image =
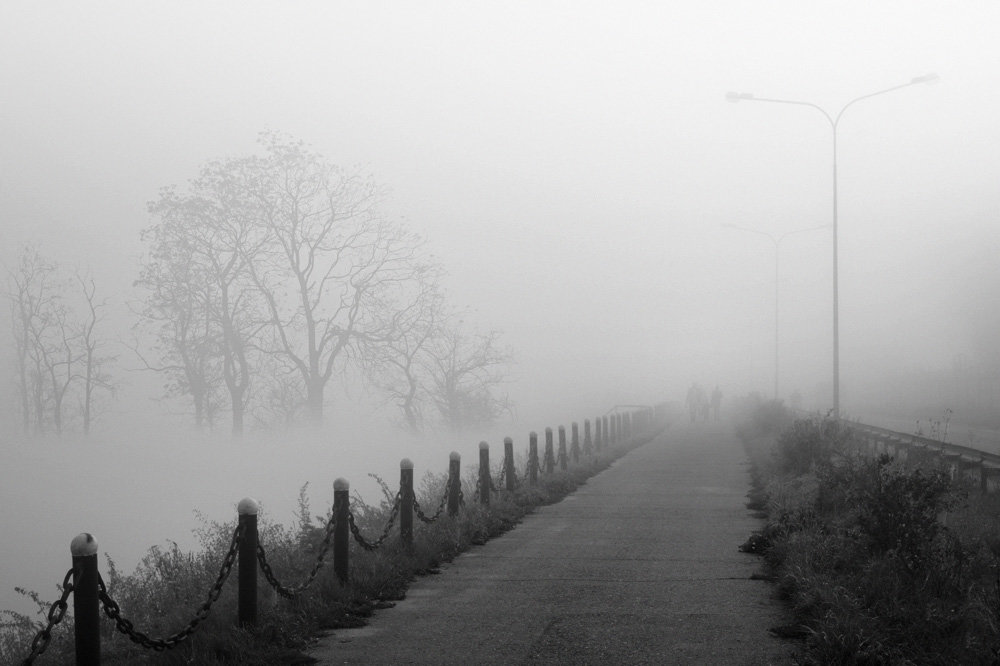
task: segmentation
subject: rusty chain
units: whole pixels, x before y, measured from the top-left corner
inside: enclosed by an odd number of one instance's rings
[[[266,554],[262,545],[258,542],[256,555],[262,572],[267,580],[279,595],[287,599],[292,599],[306,590],[314,581],[319,571],[325,565],[325,558],[331,545],[336,525],[336,516],[337,508],[335,504],[332,514],[325,527],[325,536],[321,543],[316,562],[305,581],[299,585],[292,588],[285,587],[277,580],[269,563],[266,558]]]
[[[164,639],[155,639],[136,629],[131,621],[122,617],[119,605],[108,593],[103,580],[98,573],[99,596],[105,615],[114,621],[119,632],[125,634],[129,639],[145,648],[160,651],[171,649],[183,641],[194,632],[198,624],[209,616],[211,607],[221,594],[222,588],[238,557],[239,545],[243,535],[243,526],[239,524],[234,531],[229,550],[225,557],[216,580],[209,592],[207,599],[197,610],[194,617],[183,629]]]
[[[348,512],[348,520],[350,529],[356,540],[365,550],[370,551],[378,549],[388,537],[392,527],[399,513],[401,502],[401,492],[397,492],[390,516],[381,536],[375,542],[369,542],[361,535],[360,531],[355,522],[353,512]]]
[[[72,581],[74,572],[74,568],[70,568],[64,578],[61,597],[51,605],[48,613],[46,626],[37,633],[32,642],[30,654],[21,662],[25,666],[33,664],[35,659],[46,650],[51,640],[51,630],[62,621],[68,608],[67,600],[74,588]]]
[[[434,515],[429,518],[423,513],[418,502],[414,496],[413,500],[414,510],[418,518],[423,522],[427,524],[434,523],[441,515],[447,502],[449,493],[446,485],[444,494]]]

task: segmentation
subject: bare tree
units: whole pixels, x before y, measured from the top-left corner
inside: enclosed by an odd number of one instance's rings
[[[399,338],[401,330],[414,324],[411,315],[423,284],[435,269],[419,259],[420,240],[399,225],[386,220],[375,210],[379,194],[372,178],[331,165],[300,143],[276,134],[262,134],[264,155],[210,162],[182,194],[168,187],[149,208],[158,221],[144,236],[152,248],[138,283],[150,292],[141,314],[158,332],[160,360],[146,365],[170,374],[194,400],[197,420],[205,398],[224,386],[233,417],[233,432],[241,432],[248,411],[258,418],[287,418],[303,409],[314,420],[322,420],[325,389],[333,376],[346,371],[350,362],[362,364],[388,342]]]
[[[21,251],[18,265],[8,273],[7,293],[11,306],[13,336],[17,369],[17,388],[24,431],[43,432],[47,423],[54,422],[57,430],[61,429],[62,404],[72,371],[72,353],[62,354],[69,347],[64,308],[59,299],[59,287],[56,283],[56,265],[44,258],[33,246],[24,246]]]
[[[76,276],[86,307],[86,315],[79,325],[78,339],[81,353],[83,387],[82,391],[81,406],[84,433],[89,434],[96,414],[95,399],[97,390],[103,390],[113,394],[116,388],[113,378],[107,370],[107,365],[115,360],[114,356],[101,353],[105,345],[98,335],[97,328],[103,320],[103,311],[106,306],[106,300],[98,301],[96,295],[97,291],[94,279],[77,271]]]
[[[407,429],[416,432],[422,430],[425,418],[425,404],[428,398],[427,386],[430,379],[427,370],[430,352],[445,316],[444,300],[431,277],[419,283],[418,290],[411,306],[395,314],[397,320],[392,328],[397,331],[396,335],[374,348],[373,353],[367,356],[366,370],[374,383],[400,411]]]
[[[222,386],[221,362],[218,352],[218,332],[212,321],[211,304],[214,296],[211,284],[202,274],[203,267],[196,263],[193,249],[188,244],[171,242],[166,230],[158,226],[144,233],[143,239],[151,242],[153,249],[144,263],[137,285],[148,290],[149,294],[139,310],[141,324],[151,329],[155,339],[150,352],[159,358],[151,360],[137,342],[132,348],[147,369],[164,374],[168,378],[165,388],[168,395],[187,395],[191,398],[196,426],[211,426],[220,405],[219,393]]]
[[[510,352],[499,345],[500,332],[493,331],[483,334],[465,332],[463,320],[454,320],[440,327],[428,354],[426,364],[431,379],[428,388],[443,422],[453,430],[462,430],[490,423],[511,410],[507,396],[496,395],[505,378],[504,369],[511,359]]]
[[[75,365],[79,359],[75,342],[75,336],[67,319],[67,309],[59,300],[54,300],[50,309],[46,314],[45,326],[36,330],[38,334],[34,340],[35,348],[48,379],[51,420],[57,434],[62,434],[64,429],[64,407],[65,399],[75,377]]]
[[[336,370],[354,354],[360,355],[369,347],[394,338],[399,320],[390,314],[408,308],[409,284],[430,269],[416,258],[420,240],[401,227],[382,218],[375,209],[379,193],[371,178],[337,168],[301,144],[273,134],[266,134],[261,138],[268,154],[257,161],[257,176],[247,181],[249,195],[255,200],[267,232],[267,241],[254,261],[248,262],[254,281],[264,298],[277,345],[273,351],[298,371],[305,391],[308,413],[313,420],[322,420],[325,388]]]
[[[92,278],[85,278],[78,270],[76,276],[82,299],[74,298],[69,281],[60,277],[57,265],[43,257],[34,247],[26,246],[22,249],[18,266],[8,274],[7,291],[11,306],[19,404],[25,431],[41,432],[50,428],[60,435],[68,427],[74,414],[69,408],[71,396],[79,395],[84,431],[89,432],[93,416],[93,397],[96,389],[114,387],[104,365],[111,359],[98,353],[103,345],[96,329],[105,303],[96,301],[96,284]],[[77,319],[72,306],[83,304],[88,315]]]
[[[163,190],[159,200],[150,205],[150,212],[160,220],[154,232],[154,255],[183,257],[191,270],[172,272],[194,282],[182,286],[173,281],[173,287],[186,291],[195,290],[204,295],[203,307],[207,334],[213,341],[210,350],[217,354],[222,382],[227,391],[234,435],[243,432],[250,387],[256,368],[256,337],[264,325],[259,294],[249,276],[248,264],[256,257],[256,246],[263,242],[256,212],[243,195],[246,159],[208,163],[183,195],[171,188]]]

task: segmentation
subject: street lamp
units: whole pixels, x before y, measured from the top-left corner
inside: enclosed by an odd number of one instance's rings
[[[791,235],[828,228],[828,225],[799,229],[784,233],[777,237],[767,232],[731,224],[726,222],[723,227],[739,230],[764,236],[768,238],[774,246],[775,254],[774,279],[774,399],[778,401],[779,395],[779,253],[780,245],[783,240]]]
[[[832,193],[833,205],[832,227],[833,235],[833,414],[835,418],[840,416],[839,344],[839,308],[838,273],[838,220],[837,131],[841,119],[845,111],[856,102],[914,85],[937,82],[939,78],[936,74],[928,74],[915,77],[908,82],[861,96],[846,103],[834,116],[818,105],[809,102],[781,99],[757,97],[751,93],[727,92],[726,97],[727,101],[735,103],[742,101],[755,101],[797,105],[811,107],[819,111],[831,126],[833,143],[833,189]]]

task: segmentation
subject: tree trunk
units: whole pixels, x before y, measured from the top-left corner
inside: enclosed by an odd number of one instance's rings
[[[324,387],[323,383],[314,380],[307,383],[307,406],[309,418],[313,423],[322,423],[323,419]]]
[[[241,436],[244,431],[244,410],[243,405],[234,403],[232,409],[232,434],[235,436]]]
[[[204,427],[205,421],[204,411],[202,397],[197,394],[192,395],[195,412],[195,420],[196,428],[200,430]]]
[[[235,436],[241,436],[244,431],[244,417],[245,407],[243,403],[243,398],[244,390],[240,388],[232,388],[230,392],[231,400],[232,422],[232,434]]]

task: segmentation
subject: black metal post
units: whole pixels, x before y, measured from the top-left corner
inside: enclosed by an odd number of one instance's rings
[[[461,457],[459,453],[452,451],[449,456],[448,501],[447,499],[448,511],[448,515],[453,517],[457,515],[459,510],[461,493],[460,463]]]
[[[505,458],[504,456],[505,479],[505,486],[507,491],[514,492],[516,485],[516,474],[514,465],[513,442],[511,437],[505,437],[504,442]]]
[[[250,498],[245,498],[238,504],[239,523],[244,528],[238,551],[238,623],[240,627],[249,628],[255,627],[257,619],[257,598],[258,594],[257,577],[258,564],[257,559],[258,537],[257,519],[259,507],[258,503]]]
[[[567,454],[566,431],[564,426],[560,425],[558,428],[558,461],[561,470],[565,471],[567,468]]]
[[[414,498],[413,481],[413,462],[404,457],[400,463],[400,538],[405,547],[411,547],[413,543]]]
[[[479,444],[479,452],[480,456],[479,469],[480,503],[486,505],[490,505],[490,496],[492,485],[489,458],[489,446],[487,442],[483,441]]]
[[[529,435],[529,460],[528,464],[529,468],[529,482],[531,486],[537,485],[538,470],[539,464],[537,438],[537,433],[533,431]]]
[[[554,468],[553,432],[551,427],[547,427],[545,430],[545,473],[548,475],[552,475]]]
[[[98,666],[100,662],[100,607],[98,577],[98,544],[90,533],[82,533],[73,539],[70,546],[73,565],[73,605],[76,663],[80,666]]]
[[[572,422],[571,427],[571,455],[572,455],[574,464],[579,463],[580,450],[579,431],[577,422]]]
[[[349,578],[349,541],[350,537],[348,517],[350,512],[349,501],[349,483],[346,479],[338,478],[333,482],[334,492],[334,512],[336,516],[336,522],[334,530],[333,552],[335,573],[341,585],[347,585]]]

